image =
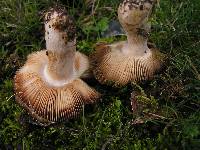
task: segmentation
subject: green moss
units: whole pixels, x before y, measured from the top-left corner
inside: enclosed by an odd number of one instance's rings
[[[97,104],[93,106],[86,106],[82,114],[78,119],[60,123],[47,127],[41,127],[35,124],[23,109],[16,103],[13,88],[13,77],[17,69],[24,64],[27,55],[32,52],[44,48],[44,36],[42,20],[42,11],[55,4],[57,1],[49,0],[0,0],[0,7],[1,12],[0,17],[0,97],[0,149],[18,148],[25,149],[199,149],[199,142],[200,132],[199,128],[200,84],[199,77],[200,55],[199,51],[200,47],[199,39],[200,34],[199,23],[200,17],[199,12],[200,0],[166,1],[160,1],[160,6],[156,7],[152,16],[152,30],[150,39],[162,52],[168,56],[168,61],[165,65],[164,69],[152,80],[138,85],[130,85],[120,88],[112,88],[109,86],[103,86],[96,82],[92,83],[103,95],[102,100]],[[60,1],[69,11],[71,15],[75,18],[78,31],[78,49],[87,55],[93,51],[95,43],[104,41],[110,43],[126,37],[101,38],[101,33],[107,29],[108,24],[111,19],[117,19],[116,10],[120,0],[106,0],[96,1],[95,5],[95,12],[93,15],[91,8],[82,1],[75,0],[71,1]],[[130,103],[130,96],[132,91],[141,93],[137,97],[138,102],[144,106],[138,114],[133,114]],[[132,124],[133,120],[138,117],[146,120],[141,124]],[[164,119],[144,115],[149,114],[163,116]]]

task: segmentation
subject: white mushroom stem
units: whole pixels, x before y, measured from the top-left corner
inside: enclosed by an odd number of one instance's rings
[[[140,35],[131,33],[130,35],[128,32],[127,37],[127,41],[128,41],[126,45],[124,46],[123,51],[125,54],[129,54],[133,55],[137,57],[138,55],[138,57],[142,56],[148,52],[150,51],[150,50],[147,45],[147,39]]]
[[[61,31],[63,30],[55,27],[56,22],[57,24],[62,22],[62,20],[60,20],[59,16],[56,11],[51,17],[53,18],[50,21],[45,24],[45,33],[46,47],[47,51],[46,53],[48,57],[48,63],[46,67],[45,68],[45,72],[44,74],[46,79],[49,83],[53,83],[54,85],[59,86],[68,83],[74,79],[75,75],[75,70],[74,65],[75,59],[76,45],[75,47],[76,40],[74,39],[73,41],[69,41],[68,36],[66,31]]]
[[[49,80],[49,83],[54,83],[58,82],[58,86],[61,85],[68,83],[73,80],[75,76],[74,61],[75,57],[75,53],[74,52],[69,50],[70,51],[64,52],[56,52],[49,50],[48,53],[48,63],[46,67],[45,66],[46,78],[48,82]]]
[[[148,19],[151,12],[154,1],[154,0],[145,1],[141,0],[124,0],[120,5],[118,9],[118,17],[121,24],[126,33],[127,37],[127,42],[122,49],[123,53],[133,55],[136,57],[140,57],[145,55],[146,53],[150,52],[150,50],[147,45],[147,38],[146,34],[150,31],[150,24],[148,23]]]

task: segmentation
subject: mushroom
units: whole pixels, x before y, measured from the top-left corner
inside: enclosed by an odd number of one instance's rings
[[[163,55],[159,51],[159,50],[153,47],[148,46],[147,42],[148,40],[148,33],[150,30],[150,24],[148,23],[148,19],[152,9],[155,0],[125,0],[119,5],[118,12],[118,18],[127,36],[127,41],[123,41],[117,42],[113,44],[99,43],[96,46],[96,50],[91,57],[94,67],[93,72],[95,77],[99,82],[103,84],[108,83],[112,83],[116,86],[121,86],[125,85],[130,82],[138,82],[152,78],[156,71],[160,69],[162,61]]]
[[[16,101],[25,108],[32,117],[39,123],[46,125],[67,119],[74,118],[79,115],[81,111],[84,104],[88,104],[96,102],[100,95],[97,91],[90,87],[83,81],[79,78],[89,69],[89,62],[87,57],[79,52],[76,52],[76,40],[75,27],[72,18],[68,15],[66,10],[60,6],[55,8],[51,8],[45,15],[45,30],[46,50],[43,50],[30,54],[24,66],[16,72],[14,79],[15,90],[16,96]]]

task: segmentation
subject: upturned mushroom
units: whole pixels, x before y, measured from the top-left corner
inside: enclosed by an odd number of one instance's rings
[[[125,0],[119,5],[118,12],[118,18],[127,36],[127,41],[123,41],[112,44],[101,43],[97,44],[96,49],[94,53],[91,58],[94,64],[94,68],[93,72],[95,77],[99,82],[103,84],[107,83],[111,83],[115,86],[121,86],[125,85],[130,82],[138,82],[146,80],[152,78],[156,71],[160,69],[162,61],[163,55],[159,51],[159,50],[153,47],[149,47],[147,43],[148,39],[148,34],[150,30],[150,25],[148,22],[149,15],[151,14],[152,8],[156,0]]]
[[[15,90],[16,96],[16,101],[25,108],[32,117],[39,123],[45,125],[68,119],[73,118],[80,114],[83,105],[96,102],[99,97],[99,93],[89,86],[83,81],[79,78],[87,71],[89,67],[89,62],[87,56],[76,51],[76,32],[74,24],[72,18],[68,15],[66,10],[60,6],[55,8],[51,8],[45,15],[45,30],[46,50],[43,50],[30,54],[24,66],[16,72],[14,79]]]

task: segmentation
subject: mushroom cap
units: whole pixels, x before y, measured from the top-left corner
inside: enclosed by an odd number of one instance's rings
[[[129,30],[128,31],[139,28],[146,28],[142,26],[146,25],[146,23],[150,13],[155,0],[125,0],[119,5],[118,12],[118,16],[119,20],[125,31]]]
[[[122,86],[127,84],[130,82],[140,82],[144,80],[151,79],[156,71],[160,69],[163,56],[162,55],[157,49],[153,48],[150,49],[150,52],[141,57],[136,57],[132,55],[127,55],[123,54],[120,50],[125,41],[110,45],[103,43],[97,45],[95,53],[90,57],[93,61],[93,67],[94,65],[93,72],[95,77],[99,82],[103,84],[107,84],[111,83],[115,86]]]
[[[77,75],[74,80],[69,83],[62,86],[58,87],[51,85],[45,80],[43,68],[47,65],[48,59],[46,55],[46,50],[43,50],[29,55],[27,60],[25,64],[21,69],[17,71],[15,77],[14,77],[16,98],[17,102],[25,108],[31,116],[44,125],[48,125],[52,123],[72,118],[78,116],[82,109],[82,105],[96,102],[100,95],[95,90],[91,88],[84,82],[79,78],[85,66],[81,66],[82,63],[85,64],[85,58],[82,57],[83,55],[79,53],[76,53],[76,58],[75,68],[77,72]]]

